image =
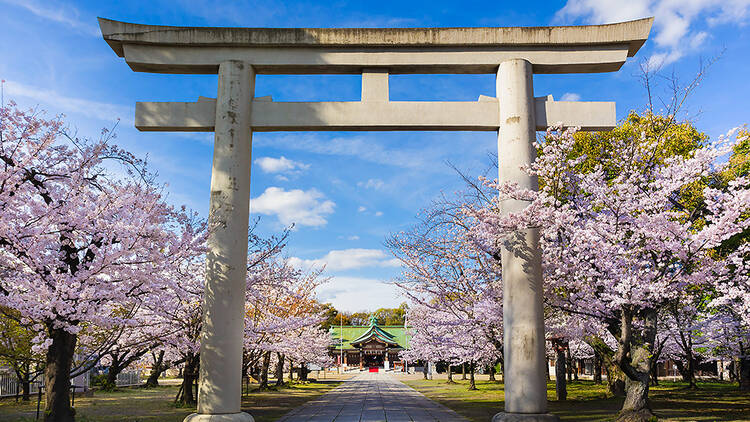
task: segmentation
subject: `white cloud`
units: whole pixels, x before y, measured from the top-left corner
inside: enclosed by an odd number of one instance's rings
[[[368,209],[364,206],[359,206],[358,208],[358,212],[364,212]]]
[[[690,45],[691,49],[696,49],[700,47],[704,42],[709,35],[707,32],[703,31],[700,32],[694,35],[690,41]]]
[[[672,50],[672,51],[656,53],[652,54],[648,59],[647,64],[648,69],[658,69],[662,67],[675,62],[681,58],[685,54],[679,50]]]
[[[582,100],[580,95],[576,93],[572,93],[568,92],[569,93],[564,93],[561,98],[560,101],[578,101]]]
[[[127,124],[132,125],[133,121],[132,117],[134,113],[132,108],[127,107],[115,104],[105,103],[83,99],[64,96],[54,91],[37,88],[12,81],[5,81],[5,97],[13,99],[17,97],[21,97],[33,100],[37,102],[41,105],[45,105],[47,110],[54,113],[60,113],[69,114],[74,113],[104,121],[113,122],[118,119]]]
[[[610,23],[635,19],[649,16],[651,0],[632,0],[628,1],[614,0],[568,0],[565,6],[556,13],[556,19],[563,19],[569,17],[573,18],[586,17],[588,21],[598,23]]]
[[[252,198],[250,202],[251,212],[266,215],[275,215],[282,224],[288,225],[320,227],[327,224],[326,215],[334,213],[335,203],[330,200],[326,200],[323,194],[314,189],[305,191],[297,189],[287,191],[279,187],[268,187],[258,198]]]
[[[365,182],[358,182],[356,186],[363,187],[366,189],[370,189],[379,190],[383,188],[385,184],[382,180],[378,179],[369,179]]]
[[[99,37],[101,34],[99,28],[80,19],[79,12],[74,8],[68,5],[60,3],[56,6],[45,4],[41,4],[32,0],[0,0],[0,2],[17,6],[23,8],[41,18],[66,25],[88,35]]]
[[[375,214],[375,216],[379,217],[383,215],[383,212],[379,211],[378,210]]]
[[[333,272],[363,268],[368,267],[399,267],[401,262],[393,258],[383,250],[373,249],[351,248],[353,249],[332,250],[322,257],[317,259],[302,259],[295,257],[290,258],[290,263],[296,267],[305,269],[313,267],[319,268],[325,265],[326,269]]]
[[[317,290],[317,296],[320,301],[332,303],[335,308],[347,312],[372,311],[382,307],[396,307],[404,301],[397,287],[377,279],[368,278],[336,276]]]
[[[698,31],[695,26],[705,24],[712,26],[724,23],[734,23],[743,24],[750,9],[750,0],[632,0],[628,1],[614,0],[568,0],[564,7],[556,12],[555,21],[567,21],[581,19],[585,22],[593,24],[610,23],[652,16],[655,17],[654,30],[651,36],[658,49],[649,59],[649,66],[663,66],[674,62],[702,45],[709,34],[704,31]]]
[[[360,238],[360,237],[356,235],[351,235],[353,236],[348,236],[347,239],[349,240],[356,241],[354,240],[359,240]]]
[[[264,173],[280,173],[298,171],[307,170],[310,166],[306,164],[288,159],[282,155],[280,158],[265,157],[259,158],[254,161],[261,169]]]

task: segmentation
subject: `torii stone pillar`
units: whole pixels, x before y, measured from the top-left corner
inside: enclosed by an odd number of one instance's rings
[[[250,113],[254,90],[255,72],[249,64],[241,61],[226,61],[219,65],[213,164],[211,178],[209,220],[211,227],[208,246],[203,323],[200,353],[200,377],[197,413],[189,415],[185,420],[191,422],[253,422],[253,417],[240,411],[246,279],[247,267],[251,147],[252,134]]]
[[[252,421],[250,416],[240,412],[240,386],[250,171],[251,131],[413,130],[498,131],[499,180],[516,182],[529,189],[537,189],[537,181],[519,170],[533,161],[535,132],[559,123],[587,130],[608,130],[616,125],[614,102],[571,102],[533,96],[532,74],[616,72],[647,41],[652,18],[612,24],[574,27],[500,28],[206,28],[143,25],[99,19],[103,37],[117,55],[124,58],[133,71],[192,74],[220,74],[217,99],[200,97],[197,102],[137,102],[135,125],[141,131],[216,131],[211,190],[210,220],[215,226],[209,244],[198,413],[187,417],[187,421]],[[545,345],[541,296],[542,286],[538,229],[528,229],[517,232],[501,246],[504,290],[505,412],[494,416],[495,421],[557,421],[557,417],[546,414]],[[362,101],[336,102],[274,102],[271,98],[253,99],[255,73],[273,74],[362,74]],[[497,98],[480,97],[478,101],[448,102],[389,101],[388,76],[392,74],[497,74]],[[502,213],[517,212],[527,205],[522,201],[506,201],[502,205]]]
[[[542,300],[541,250],[539,246],[539,229],[531,228],[513,234],[503,242],[501,251],[503,290],[504,355],[504,375],[505,413],[498,413],[492,421],[558,421],[557,416],[546,414],[547,406],[545,367],[545,342]],[[534,105],[532,64],[523,59],[503,61],[499,66],[496,81],[497,97],[501,105],[498,138],[499,181],[504,182],[515,182],[523,189],[538,190],[538,179],[525,173],[520,167],[530,165],[535,157],[534,145],[536,130]],[[521,200],[506,200],[501,203],[502,213],[516,213],[522,211],[529,203]]]

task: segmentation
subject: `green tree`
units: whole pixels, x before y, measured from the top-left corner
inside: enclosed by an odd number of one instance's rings
[[[43,356],[33,351],[33,339],[37,336],[28,323],[24,323],[18,311],[8,308],[0,307],[0,364],[9,366],[16,376],[22,391],[22,398],[25,402],[30,400],[30,385],[42,372]]]
[[[369,325],[371,316],[375,316],[379,325],[403,325],[405,321],[406,313],[409,307],[407,303],[403,302],[396,308],[380,308],[371,313],[364,311],[350,313],[337,310],[332,304],[328,303],[320,305],[320,311],[325,319],[321,324],[322,328],[328,329],[332,326],[344,325],[363,326]]]
[[[626,141],[631,145],[633,150],[637,148],[651,147],[652,155],[651,159],[637,164],[649,169],[655,169],[664,164],[665,159],[676,156],[687,156],[703,146],[708,138],[706,134],[697,130],[690,121],[676,122],[673,117],[655,114],[648,112],[640,114],[632,110],[625,120],[611,131],[595,132],[577,132],[574,136],[575,142],[571,158],[584,157],[576,169],[584,173],[592,171],[600,165],[611,180],[623,172],[625,166],[635,165],[632,161],[614,155],[612,146],[615,140],[619,143]]]
[[[379,325],[404,325],[405,317],[408,306],[406,302],[404,302],[397,308],[380,308],[375,311],[374,314],[377,319]]]

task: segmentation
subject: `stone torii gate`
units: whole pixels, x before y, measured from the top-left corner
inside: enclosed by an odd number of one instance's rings
[[[198,412],[187,417],[185,421],[253,421],[252,417],[240,410],[244,295],[246,273],[252,131],[320,131],[470,130],[498,132],[499,179],[537,190],[537,180],[519,170],[533,161],[535,132],[557,123],[589,130],[605,130],[616,126],[614,102],[564,102],[533,95],[533,74],[610,72],[618,70],[646,42],[652,23],[652,18],[598,26],[552,27],[354,29],[288,28],[215,28],[139,25],[99,18],[101,32],[108,45],[136,72],[219,75],[217,98],[200,98],[195,102],[137,102],[135,125],[141,131],[215,131],[209,217],[217,228],[210,234],[200,365]],[[557,421],[557,417],[547,413],[541,260],[537,228],[516,232],[515,241],[506,243],[501,253],[504,291],[505,412],[496,414],[495,421]],[[496,98],[481,96],[477,102],[394,102],[389,99],[388,74],[439,74],[496,73]],[[268,98],[254,98],[255,74],[362,74],[361,102],[275,102]],[[502,203],[502,212],[518,212],[527,203],[509,200]]]

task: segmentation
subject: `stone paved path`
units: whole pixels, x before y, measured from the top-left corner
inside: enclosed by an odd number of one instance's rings
[[[408,421],[421,422],[469,422],[453,411],[425,397],[425,396],[386,374],[380,373],[363,373],[345,382],[340,386],[317,399],[308,402],[304,405],[293,410],[278,421],[283,422],[348,422],[404,422]]]

